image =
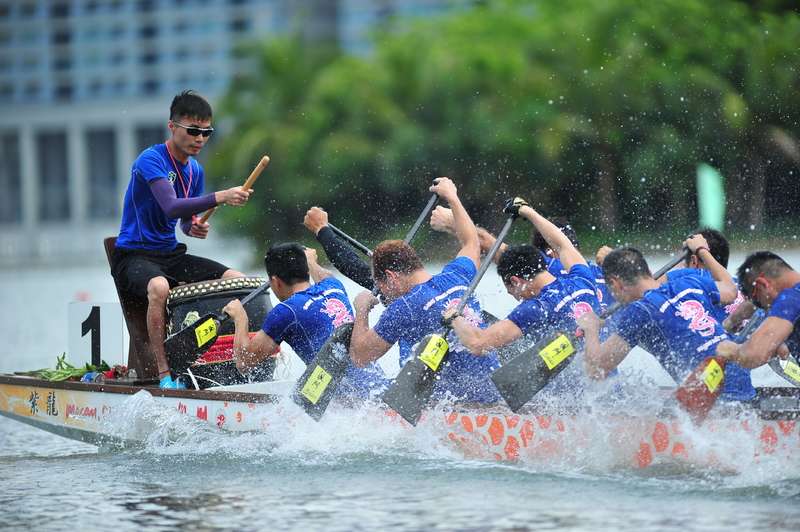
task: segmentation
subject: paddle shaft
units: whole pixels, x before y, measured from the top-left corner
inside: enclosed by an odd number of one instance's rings
[[[436,205],[439,199],[437,194],[433,194],[425,207],[404,239],[404,243],[408,244],[412,241],[422,224]]]
[[[371,258],[374,252],[366,246],[337,227],[332,224],[328,223],[328,226],[332,231],[345,240],[352,246],[356,249]]]
[[[471,297],[477,286],[493,261],[493,258],[499,249],[508,233],[517,215],[513,213],[507,220],[497,237],[492,247],[485,256],[476,275],[462,297],[456,309],[456,314],[460,314],[466,306],[468,298]]]
[[[265,282],[260,286],[252,291],[240,301],[243,307],[244,306],[256,297],[269,288],[270,284],[269,282]],[[219,316],[219,320],[218,321],[222,322],[226,320],[230,317],[227,313],[222,312]]]
[[[270,158],[265,154],[253,170],[245,182],[241,187],[245,190],[250,189],[256,180],[267,166],[269,164]],[[215,211],[217,207],[213,207],[206,211],[200,219],[200,223],[205,223]]]

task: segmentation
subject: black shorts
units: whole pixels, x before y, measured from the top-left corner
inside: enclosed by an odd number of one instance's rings
[[[162,276],[166,278],[171,289],[181,283],[190,283],[221,278],[225,271],[229,268],[215,261],[205,258],[187,254],[185,244],[179,243],[175,250],[169,252],[137,249],[115,248],[112,260],[112,274],[119,288],[123,291],[136,297],[147,298],[147,287],[150,280],[156,277]]]

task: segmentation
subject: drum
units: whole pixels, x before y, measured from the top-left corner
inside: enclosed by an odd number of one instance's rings
[[[242,299],[265,282],[265,279],[254,277],[242,277],[222,280],[214,280],[182,285],[171,290],[167,302],[167,334],[172,334],[190,325],[203,316],[210,313],[218,314],[227,303],[234,299]],[[202,389],[219,385],[242,384],[249,381],[236,369],[233,357],[233,342],[234,324],[232,320],[226,320],[220,324],[217,341],[201,356],[196,353],[181,353],[168,355],[170,368],[177,375],[182,375],[188,386]],[[248,327],[251,336],[259,330],[272,306],[268,290],[260,294],[245,305],[249,320]],[[275,364],[275,358],[270,357],[251,375],[258,381],[272,380]]]

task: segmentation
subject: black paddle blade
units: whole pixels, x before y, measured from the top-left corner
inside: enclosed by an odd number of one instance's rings
[[[774,356],[770,359],[768,364],[773,371],[786,380],[795,386],[800,387],[800,365],[794,355],[789,355],[789,357],[785,360]]]
[[[164,343],[164,347],[168,357],[189,354],[199,355],[205,352],[214,342],[218,336],[219,320],[218,316],[210,313],[205,315],[193,323],[167,338]]]
[[[412,425],[416,425],[433,392],[437,372],[449,352],[449,346],[445,338],[437,333],[425,337],[418,345],[413,358],[405,364],[393,383],[382,396],[382,401]]]
[[[575,343],[576,337],[568,333],[555,333],[508,362],[492,373],[491,378],[500,394],[513,412],[517,412],[541,390],[571,362],[577,350]]]
[[[297,381],[293,395],[293,400],[311,417],[317,421],[321,419],[345,374],[347,368],[350,363],[349,348],[354,323],[348,323],[337,328],[331,336],[321,348],[312,363],[308,365],[304,373]]]

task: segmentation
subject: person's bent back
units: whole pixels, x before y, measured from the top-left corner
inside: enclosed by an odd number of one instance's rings
[[[247,315],[238,300],[230,302],[225,309],[235,320],[236,327],[234,350],[238,368],[244,373],[257,372],[264,359],[276,351],[280,342],[286,342],[306,364],[310,364],[321,348],[337,327],[353,322],[353,312],[342,283],[329,272],[318,265],[315,250],[303,247],[296,243],[284,243],[271,246],[265,257],[265,264],[273,292],[280,301],[268,314],[259,332],[250,339],[247,334]],[[349,366],[345,378],[337,391],[337,395],[355,395],[366,398],[373,389],[381,388],[385,383],[384,375],[376,364],[363,369]],[[309,282],[313,278],[315,285]]]

